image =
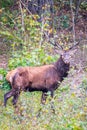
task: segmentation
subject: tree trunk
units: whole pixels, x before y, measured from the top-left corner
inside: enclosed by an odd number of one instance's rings
[[[45,10],[46,9],[49,8],[50,12],[53,12],[53,0],[30,0],[32,1],[28,1],[28,8],[31,12],[33,14],[37,14],[41,16],[42,12],[43,14]],[[45,8],[45,7],[46,7],[47,8]]]

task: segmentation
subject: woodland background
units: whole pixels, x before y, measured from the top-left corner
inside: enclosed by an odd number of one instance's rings
[[[55,130],[87,130],[87,0],[27,0],[0,0],[0,130],[16,130],[14,129],[21,130]],[[22,93],[20,97],[16,109],[11,104],[11,100],[8,101],[7,109],[3,107],[3,95],[10,89],[9,85],[5,79],[6,73],[11,70],[19,66],[36,66],[53,63],[57,60],[59,56],[58,51],[60,51],[59,45],[65,50],[67,50],[78,42],[80,43],[77,51],[72,62],[72,69],[70,70],[69,75],[64,81],[61,85],[56,91],[53,99],[51,100],[48,92],[48,98],[46,104],[42,105],[40,102],[41,92],[26,93]],[[54,104],[55,114],[52,110],[51,107],[52,101]]]

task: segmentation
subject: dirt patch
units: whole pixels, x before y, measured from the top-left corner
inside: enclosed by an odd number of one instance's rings
[[[8,47],[5,43],[1,42],[0,43],[0,68],[5,68],[3,69],[7,68],[8,58]],[[0,38],[0,40],[1,40],[1,39]]]
[[[6,55],[7,54],[3,54],[1,55],[0,56],[0,68],[5,68],[3,69],[7,68],[8,59]]]

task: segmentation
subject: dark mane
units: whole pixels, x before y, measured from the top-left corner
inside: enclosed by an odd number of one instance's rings
[[[57,62],[54,63],[56,64],[54,64],[57,70],[58,74],[61,78],[62,81],[64,77],[67,77],[70,65],[69,63],[65,63],[62,58],[62,57],[61,55]]]

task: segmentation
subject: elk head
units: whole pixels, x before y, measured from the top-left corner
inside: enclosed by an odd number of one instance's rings
[[[77,50],[77,48],[76,48],[79,43],[80,42],[77,43],[66,50],[67,49],[63,49],[65,48],[59,45],[57,45],[57,47],[56,52],[60,55],[61,55],[62,58],[65,63],[68,64],[69,63],[70,64],[73,60],[75,56],[75,54]],[[60,49],[59,50],[59,48],[60,48]]]

